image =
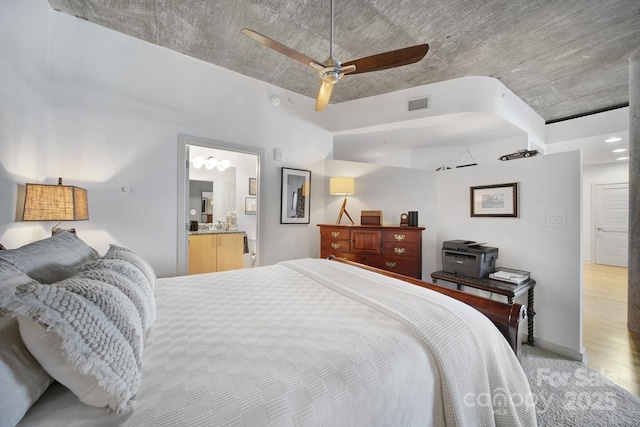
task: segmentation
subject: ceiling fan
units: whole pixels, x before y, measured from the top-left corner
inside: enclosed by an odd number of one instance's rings
[[[333,90],[333,86],[346,74],[356,74],[387,69],[415,63],[423,58],[428,53],[429,44],[423,44],[391,51],[362,58],[343,63],[333,58],[333,12],[334,0],[331,0],[330,13],[330,43],[329,58],[323,62],[311,58],[270,38],[247,28],[241,29],[242,33],[265,46],[315,69],[319,73],[321,80],[315,107],[316,111],[321,111],[327,106]]]

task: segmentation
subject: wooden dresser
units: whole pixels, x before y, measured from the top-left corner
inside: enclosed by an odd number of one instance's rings
[[[331,255],[416,278],[421,279],[422,273],[422,232],[425,227],[407,227],[383,225],[341,225],[319,224],[321,240],[321,257],[326,258]]]

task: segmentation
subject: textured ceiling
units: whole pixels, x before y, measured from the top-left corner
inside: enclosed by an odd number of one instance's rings
[[[640,45],[640,0],[634,0],[422,0],[337,0],[335,6],[334,57],[342,62],[422,43],[429,43],[430,50],[425,59],[415,64],[383,71],[344,77],[333,90],[332,104],[466,76],[490,76],[500,80],[548,122],[627,105],[629,97],[629,57]],[[312,69],[268,49],[241,34],[240,29],[248,27],[318,60],[324,61],[329,55],[329,0],[219,0],[48,0],[53,9],[275,85],[287,90],[315,98],[320,79]]]

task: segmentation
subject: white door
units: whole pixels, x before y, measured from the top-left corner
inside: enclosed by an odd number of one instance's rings
[[[627,267],[628,261],[628,183],[622,184],[595,184],[595,263],[623,267]]]

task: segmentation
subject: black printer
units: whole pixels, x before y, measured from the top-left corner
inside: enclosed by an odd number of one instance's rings
[[[443,262],[443,270],[448,273],[461,274],[475,278],[484,278],[495,271],[495,263],[498,256],[498,248],[485,246],[480,243],[466,240],[451,240],[443,242],[442,254]]]

